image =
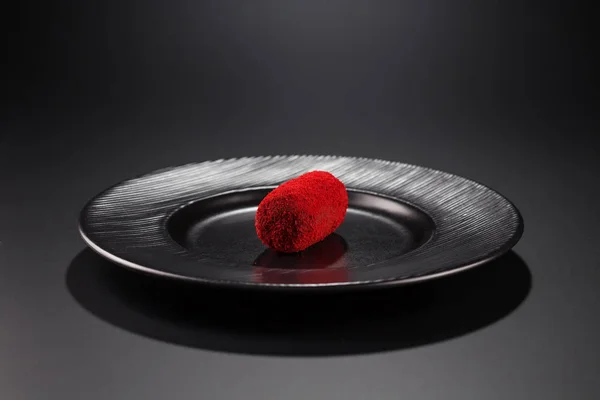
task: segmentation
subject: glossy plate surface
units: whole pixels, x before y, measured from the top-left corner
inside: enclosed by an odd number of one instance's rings
[[[523,231],[522,218],[513,204],[498,193],[476,182],[447,173],[417,166],[372,159],[326,156],[269,156],[210,161],[169,168],[125,181],[104,191],[90,201],[81,212],[80,231],[89,246],[103,256],[122,266],[161,276],[218,285],[261,288],[290,289],[352,288],[411,283],[438,277],[478,265],[502,255],[515,245]],[[349,192],[349,209],[345,221],[334,234],[303,252],[295,255],[282,255],[268,249],[257,238],[254,226],[254,213],[261,199],[278,184],[312,170],[327,170],[344,182]]]

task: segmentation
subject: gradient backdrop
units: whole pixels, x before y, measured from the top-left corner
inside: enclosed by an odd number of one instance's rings
[[[368,399],[600,399],[598,340],[600,333],[598,198],[598,109],[591,8],[581,1],[355,1],[345,0],[129,1],[21,2],[16,13],[5,11],[0,134],[0,398],[14,400],[55,399]],[[434,167],[481,181],[512,199],[525,215],[526,234],[515,249],[527,264],[534,281],[529,296],[515,311],[495,324],[450,340],[395,351],[343,357],[273,357],[229,353],[178,346],[137,335],[104,322],[83,309],[68,292],[64,279],[73,259],[85,248],[77,233],[77,213],[86,200],[99,191],[125,178],[170,165],[233,156],[294,153],[333,154],[382,158]]]

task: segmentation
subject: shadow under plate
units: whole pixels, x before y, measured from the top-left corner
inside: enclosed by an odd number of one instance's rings
[[[66,275],[66,285],[73,298],[84,308],[102,320],[131,332],[165,342],[207,350],[247,354],[289,356],[331,356],[389,351],[425,345],[458,337],[493,324],[514,311],[527,297],[531,289],[532,277],[524,261],[512,251],[498,259],[472,269],[431,281],[400,287],[388,287],[349,293],[306,293],[262,292],[210,287],[151,276],[131,271],[111,263],[87,248],[72,260]]]

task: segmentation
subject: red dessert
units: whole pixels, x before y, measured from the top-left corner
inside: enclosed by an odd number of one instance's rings
[[[348,205],[348,195],[344,184],[329,172],[321,171],[312,171],[283,183],[267,195],[259,205],[256,215],[255,223],[257,235],[265,245],[277,251],[287,253],[299,252],[324,239],[336,230],[344,220]]]

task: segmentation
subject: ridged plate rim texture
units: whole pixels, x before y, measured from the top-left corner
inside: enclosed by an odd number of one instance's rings
[[[301,155],[278,155],[221,159],[169,167],[123,181],[105,190],[90,200],[81,211],[79,225],[80,233],[88,245],[101,255],[121,265],[144,272],[173,278],[226,286],[292,288],[368,286],[376,284],[407,284],[454,273],[497,258],[512,248],[522,237],[524,220],[515,205],[496,191],[476,181],[438,170],[406,163],[359,157]],[[247,271],[239,266],[202,258],[182,247],[171,238],[166,229],[166,218],[185,204],[226,192],[274,186],[310,170],[325,170],[334,174],[350,189],[378,194],[411,204],[427,213],[435,223],[436,229],[431,239],[419,248],[394,259],[352,271],[352,279],[348,282],[313,284],[281,284],[252,282]]]

